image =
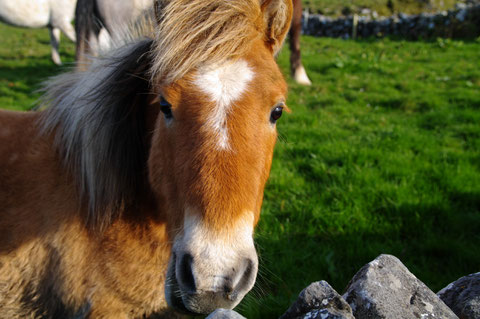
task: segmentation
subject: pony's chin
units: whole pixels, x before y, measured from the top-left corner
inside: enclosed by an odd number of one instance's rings
[[[180,291],[181,291],[176,278],[175,267],[175,258],[171,258],[168,266],[165,289],[165,295],[168,306],[172,308],[176,311],[183,314],[192,316],[196,316],[201,315],[201,313],[195,312],[187,308],[182,298]]]
[[[186,308],[181,297],[178,296],[173,293],[169,296],[167,296],[167,301],[168,305],[176,311],[183,314],[192,316],[196,316],[201,315],[201,314],[194,312],[193,312]]]

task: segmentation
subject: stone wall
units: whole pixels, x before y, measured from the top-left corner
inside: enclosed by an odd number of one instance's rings
[[[303,33],[307,35],[327,37],[344,38],[352,38],[356,31],[356,37],[363,38],[371,37],[398,36],[403,38],[415,40],[439,37],[458,38],[475,38],[480,36],[480,3],[474,4],[457,4],[456,9],[442,12],[434,14],[426,13],[418,15],[407,15],[402,13],[389,17],[380,17],[374,12],[367,10],[358,15],[335,19],[326,16],[315,14],[309,14],[306,10],[303,15]]]
[[[410,272],[399,259],[391,255],[380,255],[357,272],[348,285],[343,295],[338,294],[325,280],[312,283],[301,292],[296,300],[279,319],[386,319],[390,318],[401,319],[480,319],[480,272],[463,277],[445,287],[436,294]],[[246,319],[234,311],[220,309],[211,314],[207,319]]]

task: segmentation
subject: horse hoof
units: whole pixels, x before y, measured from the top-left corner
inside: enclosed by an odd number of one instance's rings
[[[300,65],[294,72],[293,79],[299,84],[309,86],[312,84],[309,78],[303,65]]]
[[[58,66],[61,66],[62,64],[62,62],[59,57],[52,57],[52,60],[54,63],[55,64]]]

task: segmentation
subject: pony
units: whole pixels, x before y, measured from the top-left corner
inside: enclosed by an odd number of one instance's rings
[[[76,8],[76,23],[75,25],[78,38],[76,49],[76,59],[79,63],[77,64],[80,69],[85,69],[87,65],[88,56],[91,56],[108,47],[112,38],[115,40],[124,36],[124,30],[127,25],[137,20],[140,15],[153,5],[153,0],[127,0],[120,2],[113,0],[78,0]],[[291,54],[290,59],[290,67],[291,75],[297,83],[305,85],[312,85],[310,80],[301,61],[300,40],[301,31],[302,7],[301,0],[293,0],[293,16],[289,36],[289,46]]]
[[[287,86],[274,58],[288,32],[293,10],[291,0],[167,0],[156,3],[152,32],[127,42],[104,56],[93,59],[91,66],[83,72],[73,70],[48,81],[39,111],[25,112],[0,111],[0,318],[152,318],[164,315],[172,318],[176,314],[207,314],[218,308],[233,309],[254,285],[258,268],[258,259],[253,240],[254,229],[259,221],[264,189],[270,171],[276,137],[276,124],[286,107]]]
[[[74,17],[75,8],[77,0],[0,0],[0,21],[15,26],[33,28],[39,28],[48,27],[50,36],[50,40],[52,48],[51,57],[54,63],[58,65],[62,64],[59,52],[59,47],[61,31],[72,41],[76,43],[76,37],[74,28],[71,23]]]

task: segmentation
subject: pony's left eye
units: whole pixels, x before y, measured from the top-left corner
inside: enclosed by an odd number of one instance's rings
[[[160,98],[160,108],[166,119],[172,119],[173,117],[171,106],[171,105],[162,95]]]
[[[283,110],[283,106],[275,106],[272,111],[271,114],[270,118],[270,122],[273,124],[275,124],[278,119],[282,116]]]

